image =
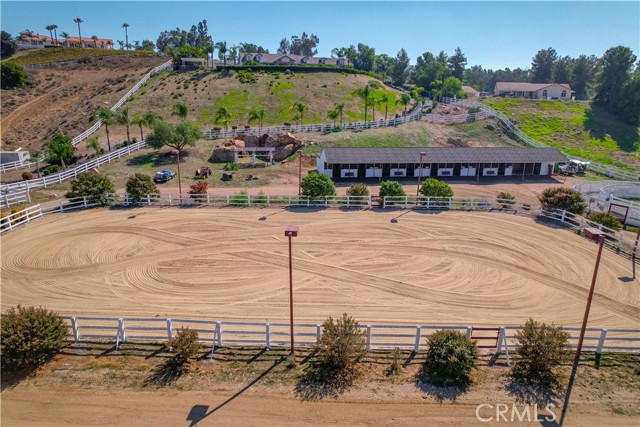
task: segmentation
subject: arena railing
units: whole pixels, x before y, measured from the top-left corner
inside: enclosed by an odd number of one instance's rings
[[[207,344],[213,351],[224,345],[249,345],[262,346],[268,350],[280,347],[287,347],[290,342],[290,324],[285,322],[254,322],[211,320],[206,319],[111,317],[72,316],[64,318],[70,325],[70,339],[79,343],[88,340],[92,341],[98,339],[115,342],[117,347],[125,343],[134,341],[170,343],[176,330],[185,326],[198,332],[200,342]],[[472,338],[473,325],[415,325],[381,324],[365,322],[361,324],[361,330],[366,340],[366,350],[394,349],[399,348],[417,353],[428,348],[427,339],[436,331],[445,329],[461,331]],[[611,329],[588,327],[583,349],[593,351],[600,356],[604,352],[615,352],[636,353],[640,352],[640,329]],[[494,345],[485,346],[497,356],[504,351],[508,359],[508,351],[515,351],[514,333],[519,327],[511,325],[490,327],[497,332]],[[310,346],[316,343],[321,336],[322,324],[317,322],[311,323],[294,323],[294,335],[297,345]],[[576,347],[580,329],[576,327],[567,327],[562,329],[570,333],[569,344],[572,349]],[[485,324],[480,328],[489,329]]]

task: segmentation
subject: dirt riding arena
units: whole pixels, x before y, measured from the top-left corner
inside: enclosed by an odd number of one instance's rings
[[[2,310],[17,304],[42,305],[66,315],[142,316],[205,318],[224,320],[286,320],[288,316],[288,247],[283,228],[289,224],[300,225],[300,235],[293,240],[296,320],[317,321],[346,311],[362,322],[417,324],[499,325],[520,324],[529,317],[568,326],[580,326],[597,250],[596,244],[552,224],[537,223],[533,218],[502,213],[383,211],[308,210],[207,208],[165,208],[101,209],[47,216],[2,236]],[[590,326],[637,328],[640,321],[640,285],[631,276],[631,261],[606,250],[603,259],[590,319]]]

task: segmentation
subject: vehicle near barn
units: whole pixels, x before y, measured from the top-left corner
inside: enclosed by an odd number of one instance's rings
[[[176,176],[176,173],[169,169],[164,169],[164,170],[156,172],[155,177],[154,175],[153,181],[156,183],[161,183],[166,182],[172,179]]]

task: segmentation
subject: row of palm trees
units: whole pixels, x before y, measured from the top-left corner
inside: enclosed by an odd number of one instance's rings
[[[59,45],[57,33],[57,29],[60,28],[55,24],[50,24],[45,27],[46,30],[50,32],[50,37],[54,41],[55,47]],[[81,25],[84,21],[79,17],[73,18],[73,22],[77,24],[78,30],[78,34],[80,42],[80,47],[83,47],[83,42],[81,30]],[[128,31],[129,23],[123,23],[121,27],[125,29],[125,33],[126,43],[125,45],[129,50],[131,47],[128,40]],[[66,40],[69,40],[70,34],[66,32],[61,32],[61,36]],[[97,42],[98,38],[95,34],[91,38],[94,42],[94,46],[97,47]],[[33,32],[29,30],[25,30],[26,36],[33,37]],[[109,41],[108,44],[110,45],[113,43]]]

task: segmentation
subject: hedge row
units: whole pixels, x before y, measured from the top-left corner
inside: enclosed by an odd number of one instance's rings
[[[227,65],[226,69],[238,70],[236,71],[245,70],[260,72],[274,73],[277,72],[284,72],[288,70],[299,73],[322,72],[343,73],[350,74],[359,74],[366,75],[373,78],[377,78],[375,74],[371,72],[356,69],[352,67],[340,67],[328,65],[261,65]]]

